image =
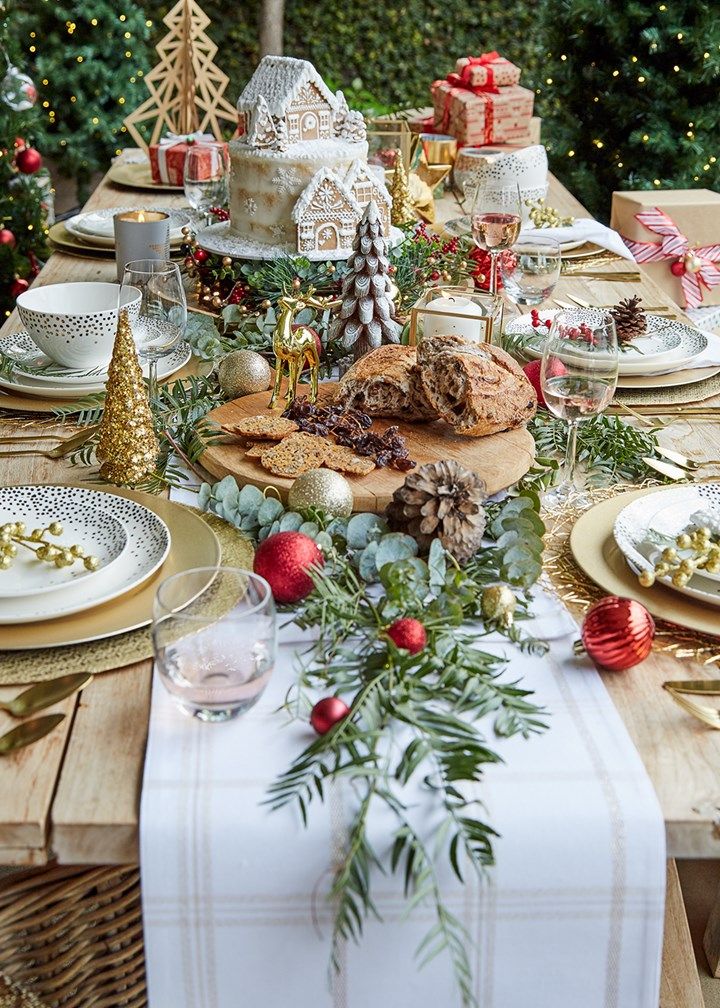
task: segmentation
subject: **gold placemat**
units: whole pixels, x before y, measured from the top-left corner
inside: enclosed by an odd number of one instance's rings
[[[74,672],[89,671],[97,673],[113,670],[152,657],[153,651],[150,626],[98,641],[64,647],[13,651],[0,651],[0,685],[21,685],[50,680]],[[176,506],[196,513],[209,525],[219,541],[221,550],[221,565],[252,569],[254,550],[246,536],[227,522],[215,515],[178,504]]]
[[[706,379],[693,384],[671,387],[644,389],[637,389],[617,388],[615,399],[619,402],[630,406],[639,405],[661,405],[698,403],[720,394],[720,373]]]
[[[546,524],[543,585],[562,601],[579,621],[593,603],[609,594],[636,599],[644,604],[656,620],[655,651],[668,653],[679,659],[690,659],[706,664],[720,664],[720,639],[709,632],[686,628],[669,621],[670,617],[681,619],[687,616],[698,625],[717,628],[720,611],[660,586],[643,590],[616,547],[613,551],[612,527],[618,512],[635,497],[659,489],[656,487],[630,488],[626,485],[591,490],[543,515]],[[585,531],[583,546],[583,569],[576,561],[571,550],[570,536],[578,520],[584,516]],[[583,499],[591,501],[592,514]]]

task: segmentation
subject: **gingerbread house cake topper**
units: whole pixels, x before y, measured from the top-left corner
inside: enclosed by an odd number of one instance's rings
[[[349,110],[342,92],[332,93],[311,63],[305,60],[279,56],[264,56],[239,99],[237,107],[242,119],[246,141],[249,145],[285,151],[289,145],[310,141],[340,139],[365,140],[365,126],[361,114]]]
[[[299,253],[326,253],[350,248],[362,213],[361,207],[339,177],[326,167],[317,172],[296,203],[291,216],[297,227]]]

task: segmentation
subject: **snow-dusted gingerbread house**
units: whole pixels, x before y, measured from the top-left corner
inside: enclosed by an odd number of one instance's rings
[[[390,234],[390,196],[381,177],[368,168],[365,125],[361,113],[350,110],[342,92],[332,93],[310,62],[287,57],[267,56],[262,60],[237,103],[243,135],[231,144],[230,234],[249,243],[265,244],[284,252],[296,251],[314,258],[343,258],[350,252],[355,231],[365,208],[372,199],[378,204],[385,236]]]

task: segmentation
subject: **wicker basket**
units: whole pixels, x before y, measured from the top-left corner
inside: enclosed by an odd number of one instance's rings
[[[0,971],[20,987],[34,995],[47,1008],[145,1008],[147,1003],[139,874],[138,867],[51,866],[15,871],[0,878]]]

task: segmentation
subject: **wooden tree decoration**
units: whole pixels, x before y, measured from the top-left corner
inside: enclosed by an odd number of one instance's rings
[[[353,242],[353,253],[349,262],[349,270],[343,281],[341,313],[333,325],[332,337],[351,352],[356,360],[384,343],[398,343],[402,327],[394,318],[393,287],[389,271],[390,266],[377,203],[371,201],[367,206]]]
[[[124,125],[137,144],[147,150],[148,144],[139,129],[140,124],[154,122],[149,143],[157,143],[167,132],[185,136],[197,131],[210,133],[220,140],[221,134],[219,119],[237,124],[237,109],[223,96],[230,80],[213,62],[217,48],[204,31],[211,22],[195,0],[179,0],[163,20],[169,30],[156,47],[160,61],[145,78],[151,96],[125,119]]]

